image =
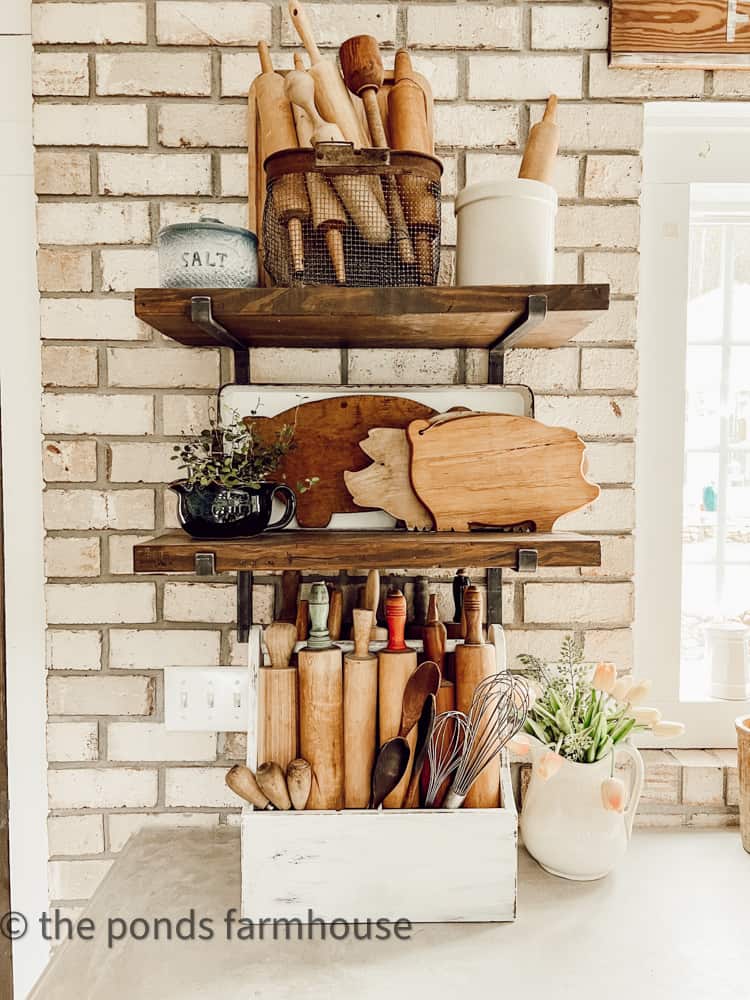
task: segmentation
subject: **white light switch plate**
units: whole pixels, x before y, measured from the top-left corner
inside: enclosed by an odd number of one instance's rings
[[[248,727],[248,670],[244,667],[196,667],[165,667],[165,725],[168,730],[198,731],[246,731]]]

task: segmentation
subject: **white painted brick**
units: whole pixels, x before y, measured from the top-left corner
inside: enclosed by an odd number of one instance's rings
[[[559,348],[554,350],[514,350],[507,353],[505,360],[505,382],[516,383],[532,386],[535,392],[549,392],[575,390],[578,382],[578,350]]]
[[[86,387],[97,386],[98,377],[97,348],[78,346],[53,346],[45,345],[42,349],[42,378],[44,386]]]
[[[49,629],[46,634],[46,662],[49,670],[101,670],[102,636],[98,630],[63,630]]]
[[[43,474],[46,482],[94,482],[97,476],[96,443],[90,440],[79,441],[69,440],[46,441],[43,451]]]
[[[63,151],[49,150],[35,153],[35,189],[38,194],[89,194],[91,190],[90,173],[90,158],[88,152],[67,150]]]
[[[270,384],[279,383],[335,385],[340,383],[341,371],[341,355],[337,349],[256,348],[251,350],[251,368],[255,382]]]
[[[532,25],[531,44],[534,49],[606,49],[608,42],[608,8],[604,6],[577,6],[568,4],[564,6],[553,5],[532,7]]]
[[[56,52],[36,52],[33,57],[33,94],[39,96],[61,95],[66,96],[88,96],[89,90],[88,56],[84,53]]]
[[[148,205],[143,202],[124,202],[92,203],[45,203],[37,206],[38,239],[41,244],[86,244],[90,243],[121,244],[150,243],[151,237]]]
[[[440,158],[443,168],[443,173],[441,179],[441,187],[443,196],[448,196],[455,197],[458,190],[458,157],[454,154],[441,154]],[[452,277],[448,283],[452,283]]]
[[[158,273],[158,255],[156,249],[100,250],[101,277],[102,291],[129,292],[138,287],[149,287],[155,283],[155,277]]]
[[[43,292],[58,292],[91,291],[93,286],[91,254],[86,250],[55,248],[40,248],[37,252],[37,274],[39,290]]]
[[[610,343],[614,342],[626,344],[635,342],[637,330],[637,312],[635,302],[614,300],[610,302],[610,307],[608,311],[600,315],[575,338],[575,343]],[[588,273],[591,274],[591,258],[603,258],[610,255],[586,254],[584,260],[589,259]],[[636,268],[636,282],[638,258],[634,255],[620,255],[635,260]],[[587,281],[595,280],[591,277],[586,277]]]
[[[220,633],[214,630],[200,629],[141,630],[111,629],[110,634],[110,668],[123,668],[159,669],[168,666],[218,665],[220,653]]]
[[[108,479],[113,482],[140,482],[163,483],[180,476],[176,462],[172,461],[172,457],[175,453],[173,443],[151,443],[129,442],[110,445],[109,451],[110,457]]]
[[[598,498],[580,510],[563,516],[556,523],[556,530],[577,532],[582,531],[600,532],[605,531],[631,531],[634,525],[634,496],[632,490],[621,488],[609,488],[602,491]]]
[[[214,761],[216,757],[216,733],[169,731],[163,724],[139,723],[125,722],[127,723],[109,723],[107,737],[108,759],[112,761]]]
[[[589,71],[589,93],[592,98],[633,98],[702,97],[704,92],[704,74],[702,70],[639,69],[609,68],[607,53],[593,53],[590,58]]]
[[[169,807],[179,806],[192,807],[240,807],[242,802],[226,785],[224,779],[227,768],[219,767],[184,767],[166,769],[166,785],[165,804]]]
[[[410,6],[407,15],[407,34],[409,45],[427,48],[468,49],[494,48],[501,49],[519,49],[522,44],[522,12],[519,7],[513,6],[427,4],[421,3]]]
[[[627,671],[632,669],[633,659],[633,645],[632,632],[630,628],[622,628],[613,630],[594,630],[585,632],[585,658],[593,662],[606,661],[615,663],[620,671]]]
[[[211,92],[211,61],[209,53],[161,52],[122,52],[96,55],[96,94],[101,95],[124,95],[128,96],[151,95],[208,96]]]
[[[522,654],[529,654],[537,656],[549,661],[554,661],[558,659],[561,645],[565,637],[569,633],[564,630],[544,629],[536,629],[530,630],[505,628],[504,632],[506,642],[507,660],[509,667],[521,667],[516,658]]]
[[[554,91],[561,99],[580,98],[582,94],[583,62],[581,55],[543,55],[535,56],[524,53],[503,55],[483,54],[469,57],[469,98],[473,100],[528,100],[545,99]]]
[[[98,624],[102,622],[121,624],[152,622],[156,620],[155,609],[155,591],[153,583],[107,583],[86,585],[68,584],[49,584],[46,589],[47,619],[50,624]]]
[[[504,106],[456,104],[452,105],[436,105],[435,110],[435,141],[438,146],[454,146],[462,148],[474,148],[479,147],[498,148],[506,146],[517,147],[519,135],[519,121],[517,108]]]
[[[209,828],[218,825],[219,813],[194,813],[168,812],[156,814],[130,813],[114,814],[108,815],[109,845],[111,852],[120,852],[131,836],[143,829],[186,827]]]
[[[215,397],[211,396],[181,395],[165,395],[162,400],[164,433],[168,436],[197,434],[208,425],[211,408],[215,408]]]
[[[577,283],[578,279],[578,254],[574,252],[563,252],[556,249],[555,256],[555,262],[554,281],[563,284]]]
[[[605,625],[624,625],[633,620],[633,598],[632,585],[628,583],[526,583],[524,587],[524,621],[542,624],[567,623]]]
[[[49,817],[48,824],[49,852],[52,857],[62,855],[80,855],[101,853],[104,849],[103,820],[102,815],[82,815],[78,816],[67,816]]]
[[[683,767],[682,800],[684,804],[691,804],[703,806],[723,804],[723,786],[724,782],[723,769],[719,766],[697,766],[691,765]]]
[[[490,181],[510,180],[517,177],[521,162],[521,156],[512,154],[474,153],[470,152],[466,154],[466,185]],[[567,199],[576,197],[578,193],[579,159],[574,156],[558,156],[555,162],[553,184],[560,198]]]
[[[43,426],[45,433],[78,434],[126,434],[133,435],[153,433],[153,399],[149,396],[125,395],[84,395],[68,393],[64,394],[46,394],[43,400]]]
[[[159,194],[192,195],[206,195],[211,193],[212,186],[210,154],[188,154],[100,153],[99,158],[99,193],[110,195],[134,194],[138,195]]]
[[[48,678],[48,710],[50,715],[69,715],[146,716],[154,713],[155,681],[151,677],[122,675],[118,676],[97,675],[91,676],[63,676],[53,675]]]
[[[170,348],[147,350],[138,350],[113,348],[107,351],[108,381],[112,387],[184,387],[209,388],[217,385],[219,381],[219,350]]]
[[[640,104],[615,104],[609,103],[589,104],[579,103],[559,104],[557,118],[560,128],[562,150],[641,150],[643,127],[643,110]],[[539,121],[544,111],[545,104],[531,106],[530,111],[532,125]]]
[[[220,155],[220,176],[221,194],[225,196],[246,197],[248,190],[248,178],[247,157],[246,153],[225,153]]]
[[[108,557],[109,573],[115,575],[133,575],[133,546],[144,542],[150,539],[151,533],[144,534],[111,534],[108,539]]]
[[[639,829],[666,829],[679,828],[685,825],[685,816],[680,813],[649,813],[642,811],[648,806],[644,805],[637,811],[634,826]]]
[[[192,2],[187,4],[179,0],[160,0],[156,5],[156,22],[157,42],[161,45],[203,45],[207,46],[230,45],[256,45],[258,39],[269,38],[271,34],[271,11],[268,5],[263,3],[231,2]]]
[[[632,536],[615,536],[607,535],[600,538],[602,556],[600,567],[581,567],[581,576],[589,578],[622,577],[631,577],[634,572],[634,549]]]
[[[347,38],[358,34],[367,33],[375,37],[383,45],[395,44],[397,25],[397,9],[393,4],[387,3],[347,4],[343,6],[326,3],[309,3],[305,6],[312,28],[313,37],[320,46],[340,46]],[[282,45],[300,46],[299,38],[291,22],[286,7],[282,7]]]
[[[62,489],[48,489],[44,495],[44,513],[45,525],[48,530],[115,529],[154,528],[154,498],[152,490],[119,490],[109,491],[82,489],[73,491]]]
[[[245,104],[231,105],[194,104],[184,103],[163,105],[159,108],[158,119],[158,138],[160,145],[168,147],[244,147],[247,143],[246,121],[247,111]]]
[[[240,760],[244,762],[247,758],[247,733],[243,732],[230,733],[219,733],[219,753],[220,757],[236,760]]]
[[[94,537],[46,537],[44,546],[45,572],[47,577],[95,577],[99,575],[100,567],[99,538]]]
[[[431,87],[434,100],[454,100],[458,95],[458,59],[453,55],[438,53],[412,53],[412,65],[415,71],[422,74],[428,81]]]
[[[713,95],[716,97],[733,97],[748,98],[748,79],[746,71],[742,70],[717,70],[713,70]]]
[[[441,205],[441,242],[445,245],[454,247],[456,245],[457,233],[457,224],[455,216],[455,210],[453,201],[443,201]]]
[[[739,824],[739,816],[737,811],[728,811],[715,813],[703,812],[695,812],[688,815],[686,825],[691,828],[706,829],[714,829],[719,828],[734,827]]]
[[[421,349],[407,350],[385,349],[375,352],[366,350],[352,349],[349,353],[349,383],[361,385],[370,384],[440,384],[455,382],[458,374],[458,352],[454,350],[439,350]]]
[[[626,348],[596,348],[581,351],[581,387],[587,389],[614,390],[635,390],[637,383],[637,355],[634,350]]]
[[[584,256],[584,281],[588,283],[610,283],[611,294],[635,294],[638,289],[638,274],[640,261],[638,253],[632,252],[613,252],[605,253],[587,252]]]
[[[151,808],[157,803],[157,770],[135,768],[71,768],[62,770],[51,770],[48,774],[48,783],[50,807],[54,809],[120,808]]]
[[[145,105],[131,104],[102,104],[86,103],[73,105],[55,104],[36,104],[34,110],[34,140],[37,145],[138,146],[146,146],[148,142],[147,111]]]
[[[207,206],[205,202],[195,202],[191,203],[166,201],[160,204],[160,226],[165,226],[180,222],[197,222],[206,216]],[[215,218],[229,225],[247,227],[247,200],[238,203],[216,202],[211,203],[210,208],[211,217]]]
[[[113,862],[108,859],[93,859],[91,860],[77,860],[55,861],[50,862],[48,866],[49,880],[49,891],[51,899],[83,899],[91,897],[111,867]]]
[[[146,4],[129,2],[101,3],[35,3],[32,7],[32,31],[35,44],[55,43],[90,44],[132,43],[136,45],[147,41],[146,15]]]
[[[221,95],[227,97],[246,97],[251,82],[261,71],[259,56],[257,52],[233,52],[221,52]],[[293,68],[293,53],[290,51],[272,52],[271,58],[276,71]]]
[[[584,397],[540,396],[536,398],[535,417],[543,422],[571,428],[584,437],[602,438],[613,437],[632,437],[635,431],[636,403],[633,398],[623,397]]]
[[[639,208],[635,205],[593,206],[574,205],[576,206],[561,206],[558,210],[556,229],[557,245],[561,247],[574,247],[637,248],[639,235]]]
[[[43,339],[80,340],[145,340],[150,338],[150,329],[134,316],[132,301],[110,297],[97,299],[89,298],[44,299],[41,303],[41,335]]]
[[[46,744],[48,760],[54,762],[92,761],[98,759],[98,724],[94,722],[71,722],[57,723],[53,722],[47,724]]]
[[[606,200],[632,198],[636,198],[640,195],[641,173],[641,157],[632,155],[592,155],[587,156],[585,179],[585,197],[591,199],[601,199]]]
[[[680,781],[681,776],[679,766],[670,755],[660,750],[645,750],[640,750],[645,766],[645,778],[642,797],[642,803],[650,803],[675,804],[679,803]]]
[[[588,463],[588,477],[593,481],[599,483],[631,483],[634,478],[635,449],[632,443],[594,442],[587,445],[586,452],[586,459]]]
[[[164,588],[164,620],[172,621],[230,623],[234,621],[236,616],[236,595],[234,586],[221,584],[185,583],[174,583],[166,582]]]

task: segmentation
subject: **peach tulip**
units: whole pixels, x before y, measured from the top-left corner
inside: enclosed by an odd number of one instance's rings
[[[632,712],[632,715],[635,720],[637,725],[653,726],[661,721],[662,715],[658,709],[644,706],[635,708]]]
[[[650,691],[652,684],[651,680],[644,680],[630,687],[627,693],[625,700],[632,705],[638,705],[646,698]]]
[[[632,684],[632,677],[627,676],[617,680],[611,692],[611,696],[618,702],[625,702],[627,694]]]
[[[536,772],[543,781],[547,781],[557,773],[562,766],[564,759],[561,755],[553,751],[547,751],[539,760],[535,766]]]
[[[511,752],[518,756],[525,756],[530,752],[531,746],[531,741],[529,736],[523,733],[519,733],[514,737],[512,738],[509,744]]]
[[[655,724],[652,729],[653,735],[664,737],[677,737],[682,735],[685,731],[685,726],[683,723],[664,720]]]
[[[626,792],[624,782],[617,778],[612,777],[604,780],[601,785],[601,797],[603,806],[606,810],[620,813],[624,811],[625,806]]]
[[[592,687],[597,690],[610,694],[615,686],[617,679],[616,667],[613,663],[605,662],[601,662],[596,665],[592,681]]]

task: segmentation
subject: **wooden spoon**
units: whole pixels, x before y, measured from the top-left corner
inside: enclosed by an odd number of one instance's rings
[[[424,763],[427,749],[434,726],[436,710],[436,694],[430,693],[425,701],[418,725],[412,774],[406,796],[403,803],[403,808],[412,809],[419,807],[419,796],[420,778]]]
[[[371,808],[378,809],[386,798],[398,785],[406,772],[410,757],[410,748],[405,739],[397,738],[386,742],[379,753],[373,770]]]
[[[406,737],[420,720],[426,699],[431,695],[436,695],[440,686],[441,678],[440,670],[435,662],[426,660],[413,671],[408,680],[404,692],[399,737]]]

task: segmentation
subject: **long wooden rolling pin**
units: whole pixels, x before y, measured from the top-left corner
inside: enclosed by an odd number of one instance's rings
[[[417,665],[417,654],[404,643],[406,616],[406,601],[402,592],[396,589],[386,597],[385,612],[389,638],[387,647],[378,653],[379,729],[379,745],[399,734],[400,730],[404,691],[408,680]],[[407,791],[411,772],[410,766],[401,781],[383,802],[384,808],[400,808]],[[416,741],[416,726],[407,738],[412,758]]]
[[[456,672],[456,706],[459,711],[468,713],[475,689],[481,681],[497,672],[494,646],[484,643],[482,635],[482,601],[480,592],[476,586],[470,586],[464,591],[463,604],[466,621],[466,635],[464,643],[456,646],[455,658]],[[500,760],[499,754],[486,767],[472,787],[464,803],[466,808],[496,808],[499,804]]]
[[[414,80],[410,57],[406,50],[399,49],[395,58],[395,83],[389,95],[389,124],[391,144],[394,149],[433,155],[433,147],[428,125],[424,91]],[[419,273],[423,282],[431,284],[433,273],[433,238],[439,231],[439,206],[427,178],[411,175],[400,175],[399,183],[404,209],[410,228],[414,231],[414,235]]]
[[[256,81],[256,99],[261,128],[261,141],[264,158],[283,149],[297,148],[298,142],[291,105],[285,94],[284,79],[274,71],[267,43],[261,41],[258,46],[262,72]],[[274,204],[280,220],[287,228],[290,245],[290,255],[294,272],[298,276],[304,273],[304,247],[302,222],[310,218],[311,210],[303,175],[299,174],[288,174],[278,180],[273,189]]]
[[[427,619],[423,628],[423,644],[425,659],[433,661],[438,665],[441,675],[441,684],[436,697],[436,713],[440,713],[455,709],[455,687],[452,679],[447,678],[446,671],[448,660],[446,652],[446,644],[447,632],[445,626],[440,619],[437,610],[437,599],[435,594],[431,594],[429,600]]]
[[[297,638],[296,626],[292,623],[274,622],[265,630],[264,639],[272,665],[259,670],[259,699],[261,710],[259,714],[258,759],[260,763],[276,761],[284,770],[289,762],[298,756],[298,696],[297,691],[298,670],[289,664]]]
[[[313,775],[312,786],[307,809],[342,809],[344,797],[343,690],[342,651],[331,643],[327,629],[328,591],[324,583],[316,583],[312,586],[309,602],[311,625],[307,646],[298,652],[300,731],[300,755],[311,764]]]
[[[345,808],[367,808],[371,793],[372,770],[375,763],[378,684],[378,658],[369,652],[369,643],[373,617],[370,610],[356,608],[353,612],[354,626],[354,650],[344,656],[344,710]]]
[[[553,181],[555,162],[560,140],[560,129],[556,121],[557,95],[551,95],[548,99],[543,118],[531,128],[519,172],[519,178],[533,179],[551,185]]]

